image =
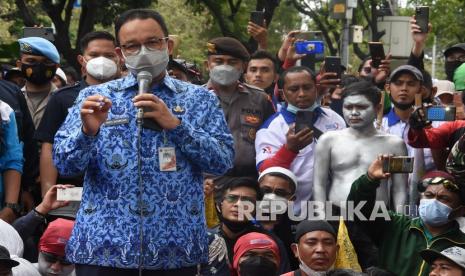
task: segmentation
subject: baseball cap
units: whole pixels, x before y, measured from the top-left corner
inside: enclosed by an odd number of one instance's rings
[[[450,247],[440,252],[436,251],[432,249],[427,249],[420,252],[421,257],[428,263],[431,264],[437,259],[439,258],[443,258],[448,260],[462,268],[464,271],[465,269],[465,249],[460,247],[454,246],[455,247]]]
[[[65,256],[65,248],[68,241],[71,235],[72,230],[74,226],[74,221],[60,218],[58,218],[49,224],[49,225],[40,239],[39,244],[39,250],[45,252],[61,256]]]
[[[448,94],[453,95],[455,91],[455,86],[453,82],[446,80],[437,80],[434,82],[434,86],[437,87],[437,91],[436,96],[439,96],[444,94]]]
[[[409,73],[415,77],[418,80],[422,82],[424,81],[423,76],[423,75],[419,69],[413,66],[409,65],[402,65],[393,70],[389,78],[390,83],[391,82],[394,81],[403,73]]]
[[[298,183],[297,178],[293,172],[285,168],[277,166],[275,166],[266,169],[260,173],[258,180],[260,182],[263,178],[265,176],[268,174],[272,173],[275,174],[281,174],[288,177],[290,179],[291,179],[294,185],[295,189],[297,189]]]
[[[456,50],[460,50],[465,51],[465,43],[458,43],[460,44],[456,44],[452,46],[445,50],[444,55],[445,56],[447,57],[452,51]]]
[[[246,234],[239,238],[236,242],[234,247],[233,268],[236,269],[238,268],[240,258],[247,252],[254,249],[268,249],[272,252],[279,263],[280,263],[280,255],[279,248],[276,242],[269,236],[265,234],[256,232],[252,232],[247,234]]]

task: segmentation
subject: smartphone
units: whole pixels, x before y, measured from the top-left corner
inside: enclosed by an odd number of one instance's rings
[[[73,188],[57,189],[57,200],[60,201],[81,201],[83,188],[81,187],[71,187]]]
[[[415,16],[416,24],[420,27],[421,33],[426,33],[428,32],[429,14],[429,6],[418,6],[420,7],[416,7],[415,14]]]
[[[320,54],[324,53],[324,42],[322,41],[299,41],[295,43],[295,50],[297,54]]]
[[[251,12],[250,21],[253,22],[253,23],[263,27],[264,25],[264,12],[262,11],[253,11]]]
[[[336,56],[328,56],[324,58],[325,64],[325,70],[326,72],[330,72],[337,73],[337,77],[336,78],[340,79],[342,74],[341,61],[340,57]]]
[[[307,127],[310,129],[314,128],[313,127],[313,112],[311,111],[297,111],[296,115],[295,132],[296,133],[300,132],[302,130],[306,127]]]
[[[54,39],[53,28],[49,27],[24,27],[23,30],[23,38],[28,37],[39,37],[44,38],[52,42],[56,39]]]
[[[427,109],[426,116],[426,120],[431,121],[455,121],[456,117],[456,107],[454,106],[433,106],[428,108]]]
[[[391,157],[383,159],[383,172],[386,173],[409,173],[413,172],[414,159],[413,157],[405,156],[393,156],[395,157]]]
[[[375,68],[378,68],[381,64],[381,60],[384,60],[386,56],[385,55],[384,48],[382,42],[369,42],[369,49],[372,60],[371,66]]]

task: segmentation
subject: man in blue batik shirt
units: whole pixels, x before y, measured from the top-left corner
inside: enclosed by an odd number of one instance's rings
[[[54,150],[54,161],[60,174],[69,175],[85,172],[84,189],[75,227],[67,247],[67,258],[76,265],[76,275],[138,275],[139,269],[144,269],[144,275],[196,275],[198,264],[207,262],[208,252],[208,241],[205,223],[202,173],[221,175],[231,168],[234,159],[233,140],[216,96],[204,88],[170,78],[166,73],[166,67],[172,46],[164,20],[157,12],[149,10],[130,10],[120,15],[115,24],[115,34],[120,46],[117,50],[131,73],[127,77],[83,89],[67,118],[55,137]],[[153,77],[151,88],[145,94],[137,95],[138,85],[136,74],[142,71],[149,71]],[[144,124],[138,140],[137,108],[144,108]]]

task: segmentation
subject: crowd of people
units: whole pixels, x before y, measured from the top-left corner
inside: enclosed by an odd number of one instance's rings
[[[232,37],[214,37],[205,43],[207,80],[203,80],[197,65],[172,55],[174,45],[162,15],[153,10],[135,9],[124,12],[116,19],[114,35],[104,31],[89,32],[80,40],[78,60],[81,70],[80,74],[61,66],[60,54],[53,43],[42,37],[19,38],[20,51],[16,65],[3,65],[0,83],[0,118],[0,275],[226,275],[249,276],[282,275],[310,276],[321,275],[428,275],[465,276],[465,63],[465,43],[453,45],[444,52],[446,80],[434,80],[424,67],[424,51],[429,32],[422,33],[413,16],[410,25],[413,47],[409,59],[394,69],[389,54],[377,64],[368,56],[354,74],[341,65],[341,75],[326,68],[323,61],[317,73],[310,69],[295,48],[300,30],[288,32],[277,54],[267,50],[267,24],[248,23],[247,30],[257,46],[247,45]],[[77,198],[62,198],[67,191],[79,192],[83,195]],[[447,115],[449,119],[434,119],[431,110]]]

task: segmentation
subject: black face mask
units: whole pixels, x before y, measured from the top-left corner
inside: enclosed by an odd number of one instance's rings
[[[251,256],[246,259],[239,264],[239,276],[277,276],[277,265],[267,258],[260,256]]]
[[[245,230],[253,225],[252,222],[248,221],[232,221],[228,219],[224,218],[220,210],[221,207],[217,205],[215,209],[216,209],[217,215],[220,222],[224,224],[231,232],[235,233],[239,233]]]
[[[414,105],[414,101],[413,101],[410,103],[404,104],[396,102],[390,94],[390,99],[394,106],[400,109],[401,110],[407,110],[413,106]]]
[[[43,63],[39,63],[32,65],[26,64],[22,64],[21,66],[21,70],[26,80],[34,84],[38,84],[39,85],[44,84],[50,81],[55,75],[56,70],[56,66],[55,64],[51,65],[47,65]]]
[[[447,80],[452,81],[453,81],[453,78],[455,70],[464,62],[461,61],[446,61],[445,64],[445,72],[447,76]]]

